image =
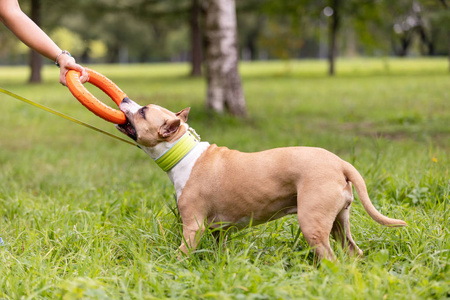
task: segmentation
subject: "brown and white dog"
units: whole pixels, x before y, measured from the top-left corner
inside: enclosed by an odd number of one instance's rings
[[[186,254],[195,249],[206,224],[212,227],[227,224],[242,228],[250,224],[259,224],[291,214],[297,214],[301,231],[309,244],[319,257],[331,260],[335,258],[329,242],[330,233],[346,247],[351,255],[362,253],[352,238],[350,231],[349,214],[351,204],[353,200],[352,182],[367,213],[377,222],[386,226],[398,227],[407,225],[404,221],[389,218],[379,213],[372,204],[369,198],[364,180],[354,167],[330,152],[321,148],[305,147],[278,148],[255,153],[245,153],[199,141],[198,136],[190,130],[186,123],[190,108],[175,113],[156,105],[140,106],[126,97],[120,105],[120,109],[125,113],[128,123],[123,125],[116,125],[118,129],[136,141],[140,147],[166,171],[176,190],[179,212],[182,219],[184,240],[179,249]]]

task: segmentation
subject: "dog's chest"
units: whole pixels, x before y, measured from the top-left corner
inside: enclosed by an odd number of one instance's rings
[[[177,199],[179,199],[186,184],[191,174],[192,169],[194,166],[197,160],[201,155],[210,145],[208,142],[201,142],[190,152],[171,170],[167,173],[175,188],[177,196]]]

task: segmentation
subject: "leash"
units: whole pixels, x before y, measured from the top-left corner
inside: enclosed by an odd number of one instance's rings
[[[53,114],[61,117],[73,122],[91,129],[104,134],[111,137],[126,143],[139,147],[139,146],[132,142],[100,129],[71,117],[59,112],[40,104],[13,93],[0,87],[0,92],[14,98],[46,111]]]

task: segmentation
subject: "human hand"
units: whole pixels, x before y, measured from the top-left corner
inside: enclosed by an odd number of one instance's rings
[[[85,83],[89,78],[89,76],[85,68],[78,64],[76,62],[74,58],[68,55],[61,55],[58,59],[58,63],[60,67],[60,78],[59,80],[62,85],[67,86],[66,79],[66,75],[69,70],[75,70],[80,72],[81,74],[80,79],[81,83]]]

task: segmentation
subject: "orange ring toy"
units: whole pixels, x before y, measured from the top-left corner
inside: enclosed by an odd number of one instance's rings
[[[80,72],[73,70],[69,70],[66,75],[67,86],[75,98],[88,109],[96,115],[105,120],[117,124],[123,124],[127,121],[124,113],[107,105],[100,101],[85,88],[79,79],[80,75]],[[89,75],[88,83],[89,82],[100,89],[105,93],[106,93],[118,106],[127,95],[116,85],[109,79],[103,75],[90,69],[85,68]]]

